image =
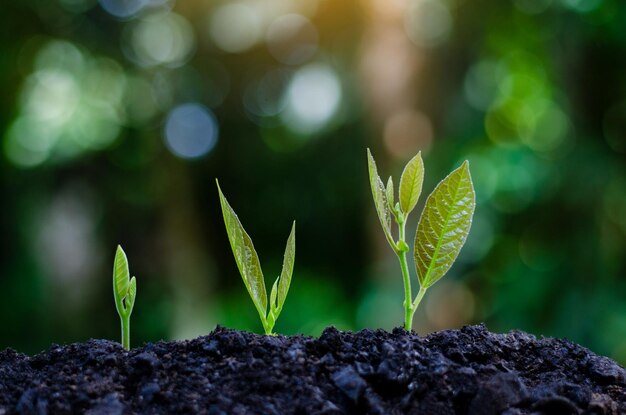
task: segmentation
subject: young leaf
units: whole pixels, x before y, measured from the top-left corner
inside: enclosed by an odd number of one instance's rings
[[[428,288],[445,275],[457,257],[466,239],[470,229],[475,206],[475,195],[469,169],[469,164],[466,160],[461,166],[440,182],[428,198],[417,228],[414,247],[414,258],[420,285],[424,288]]]
[[[119,314],[125,314],[125,308],[123,302],[124,298],[127,296],[129,288],[129,268],[127,258],[121,246],[118,245],[114,261],[113,283],[115,303]]]
[[[273,314],[277,312],[278,308],[276,304],[277,294],[277,289],[279,280],[278,276],[272,287],[270,295],[270,310],[269,314]]]
[[[414,209],[421,194],[424,174],[424,170],[423,161],[420,152],[407,163],[400,178],[399,196],[401,209],[406,216]]]
[[[125,299],[125,304],[129,314],[132,313],[132,312],[134,305],[136,294],[136,279],[134,276],[130,279],[130,283],[127,296]]]
[[[217,183],[221,206],[228,236],[237,265],[245,285],[261,318],[262,322],[265,322],[267,306],[267,295],[263,275],[257,253],[254,247],[251,239],[243,227],[236,214],[226,199]]]
[[[394,210],[394,205],[393,207],[394,201],[394,194],[393,181],[391,176],[390,176],[387,183],[386,190],[387,205],[390,211],[393,212]]]
[[[370,182],[373,197],[380,222],[386,237],[392,248],[396,249],[396,246],[391,234],[391,213],[386,195],[386,190],[378,174],[375,161],[369,149],[367,149],[368,161],[368,166]]]
[[[278,312],[281,311],[289,289],[293,271],[295,260],[295,222],[294,220],[288,240],[286,245],[281,273],[278,284]]]
[[[127,258],[122,248],[118,245],[114,261],[113,276],[113,287],[115,303],[117,311],[120,317],[121,325],[121,343],[125,350],[130,350],[130,317],[133,310],[136,294],[136,277],[129,278],[129,268]]]

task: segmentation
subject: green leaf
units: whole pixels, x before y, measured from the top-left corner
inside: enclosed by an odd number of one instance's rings
[[[375,161],[369,149],[367,149],[368,161],[368,166],[370,182],[373,197],[377,213],[382,227],[386,237],[392,248],[396,249],[396,246],[391,234],[391,212],[387,201],[386,190],[378,174]]]
[[[130,283],[128,293],[125,300],[126,307],[128,311],[129,315],[132,311],[134,306],[136,294],[136,279],[134,276],[130,279]]]
[[[279,279],[278,292],[278,312],[281,311],[289,289],[295,261],[295,222],[294,220],[292,227],[286,246],[283,261],[281,274]]]
[[[129,287],[129,268],[127,258],[121,246],[118,245],[114,261],[113,282],[114,294],[116,305],[118,309],[118,313],[123,313],[124,309],[123,300],[127,295]]]
[[[399,194],[400,206],[406,217],[414,209],[421,194],[424,174],[424,166],[420,151],[419,153],[411,159],[404,168],[400,181]]]
[[[251,239],[243,227],[236,214],[226,199],[217,183],[221,206],[228,236],[237,265],[245,285],[261,318],[262,322],[265,322],[267,306],[267,296],[265,284],[259,260]]]
[[[276,304],[278,287],[279,277],[277,277],[272,287],[270,295],[270,314],[274,312],[279,308]]]
[[[475,206],[475,195],[469,169],[469,164],[466,160],[461,166],[441,181],[427,199],[425,207],[418,224],[414,247],[414,256],[419,282],[422,287],[428,288],[445,275],[452,265],[464,244],[470,229]]]
[[[394,209],[393,203],[394,205],[394,194],[393,181],[391,176],[390,176],[387,183],[386,189],[386,193],[387,205],[391,213]]]

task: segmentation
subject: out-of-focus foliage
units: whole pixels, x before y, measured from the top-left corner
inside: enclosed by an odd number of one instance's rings
[[[328,323],[346,329],[401,325],[399,268],[379,229],[369,198],[368,173],[362,159],[366,147],[373,147],[382,170],[398,174],[411,156],[421,150],[426,164],[425,190],[464,159],[469,159],[478,200],[471,234],[449,276],[433,286],[415,318],[415,329],[425,332],[484,320],[492,330],[524,329],[538,334],[566,337],[626,363],[626,71],[626,3],[616,0],[370,0],[364,1],[296,0],[7,0],[0,14],[0,150],[1,190],[0,313],[4,322],[0,345],[35,353],[53,342],[79,341],[91,337],[117,338],[117,319],[110,301],[110,260],[116,243],[122,243],[143,283],[133,316],[133,341],[190,337],[207,332],[217,323],[260,331],[254,308],[240,288],[212,183],[218,175],[232,202],[258,244],[265,272],[280,274],[285,220],[298,220],[298,264],[286,304],[289,310],[276,325],[277,332],[317,334]]]

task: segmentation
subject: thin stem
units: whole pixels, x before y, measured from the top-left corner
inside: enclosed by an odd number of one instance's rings
[[[412,303],[412,294],[410,276],[407,259],[407,251],[404,249],[396,252],[399,258],[403,278],[405,295],[404,308],[405,306],[405,330],[411,331],[412,327],[413,308]],[[406,246],[405,237],[405,223],[404,218],[400,217],[398,222],[399,234],[399,241],[405,242],[403,244],[398,244]]]
[[[414,314],[422,300],[423,297],[426,292],[427,288],[423,287],[420,287],[420,289],[412,305],[412,309],[411,320],[412,320]]]
[[[125,350],[129,351],[130,349],[130,315],[126,316],[122,316],[121,319],[122,344]]]

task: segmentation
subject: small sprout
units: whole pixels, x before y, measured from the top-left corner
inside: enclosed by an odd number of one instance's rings
[[[413,316],[427,289],[444,276],[456,259],[469,233],[475,206],[475,195],[467,161],[441,181],[429,196],[417,227],[413,253],[420,289],[415,299],[412,298],[411,283],[407,259],[408,245],[405,240],[405,227],[408,216],[415,207],[421,193],[424,174],[423,163],[420,152],[407,163],[401,176],[399,188],[399,203],[393,206],[393,180],[389,178],[386,189],[382,184],[373,158],[368,148],[368,167],[372,192],[377,212],[386,237],[400,261],[405,291],[405,329],[411,331]],[[398,242],[391,235],[391,215],[398,226]]]
[[[276,321],[283,307],[289,289],[295,261],[295,220],[293,223],[286,247],[280,276],[275,280],[270,293],[269,309],[268,311],[266,287],[258,256],[251,239],[243,227],[238,217],[224,196],[216,179],[224,221],[230,243],[240,274],[259,315],[266,334],[271,335]]]
[[[127,258],[122,248],[118,245],[116,252],[114,263],[113,278],[113,289],[116,308],[121,320],[121,330],[122,344],[125,350],[130,350],[130,317],[132,313],[136,296],[136,280],[134,276],[130,278],[129,268]]]

